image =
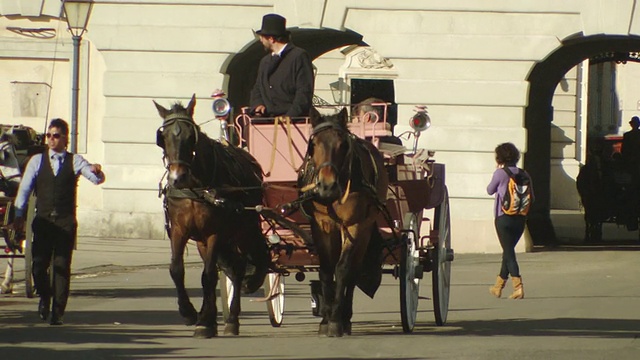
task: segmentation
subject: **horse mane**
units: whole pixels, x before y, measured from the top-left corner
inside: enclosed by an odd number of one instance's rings
[[[211,161],[215,162],[215,168],[212,174],[211,180],[205,185],[212,186],[228,185],[229,186],[259,186],[262,182],[262,170],[259,164],[253,159],[249,157],[247,152],[232,145],[226,145],[216,140],[210,138],[204,133],[200,132],[196,153],[198,158],[206,162]],[[224,169],[224,173],[218,172],[217,169]]]

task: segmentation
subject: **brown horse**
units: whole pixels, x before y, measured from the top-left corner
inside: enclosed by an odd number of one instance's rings
[[[172,253],[170,273],[177,289],[179,310],[187,325],[196,325],[195,337],[209,338],[217,335],[217,315],[215,290],[218,279],[218,266],[232,281],[234,286],[224,332],[235,335],[239,334],[240,288],[247,294],[256,291],[263,283],[270,260],[266,242],[261,231],[259,215],[254,211],[249,211],[244,208],[262,204],[262,171],[260,165],[244,150],[208,138],[193,120],[195,94],[186,108],[176,102],[169,110],[153,101],[164,122],[157,132],[157,143],[164,151],[164,159],[167,165],[168,182],[164,199],[167,218],[167,230],[170,236]],[[201,280],[203,291],[203,302],[199,314],[194,308],[185,289],[183,256],[188,239],[194,239],[204,264]]]
[[[311,227],[313,239],[317,249],[320,261],[319,277],[321,282],[323,299],[320,311],[322,318],[318,334],[336,337],[351,333],[351,324],[354,289],[356,285],[372,297],[380,283],[380,248],[381,238],[376,220],[383,209],[387,193],[388,177],[381,154],[371,143],[358,138],[347,130],[348,115],[345,108],[338,114],[322,117],[314,108],[310,114],[313,130],[308,149],[307,181],[313,187],[314,197],[303,204],[306,213],[312,216]],[[373,278],[375,282],[372,286],[363,287],[363,280]]]

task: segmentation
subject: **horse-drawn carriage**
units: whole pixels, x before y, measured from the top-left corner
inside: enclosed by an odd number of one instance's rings
[[[417,148],[418,136],[431,125],[423,106],[410,120],[413,130],[405,134],[416,142],[411,150],[397,143],[386,118],[387,103],[374,101],[355,107],[350,116],[345,109],[336,114],[324,116],[314,110],[310,118],[257,118],[244,111],[231,123],[263,171],[262,200],[259,204],[243,201],[236,194],[256,191],[255,186],[237,181],[229,185],[198,182],[200,188],[187,189],[195,195],[184,201],[186,185],[177,196],[168,193],[190,177],[207,178],[206,171],[200,168],[202,148],[198,144],[203,135],[192,120],[195,96],[186,108],[177,103],[169,110],[155,104],[164,122],[157,135],[166,160],[169,186],[163,188],[167,213],[167,229],[172,241],[172,276],[178,289],[180,313],[192,324],[197,324],[195,337],[215,337],[215,299],[211,302],[211,289],[205,278],[216,281],[205,243],[213,245],[217,236],[227,230],[220,228],[208,238],[195,221],[178,217],[178,204],[170,205],[166,201],[203,202],[221,214],[235,212],[237,218],[249,213],[260,214],[259,227],[268,247],[268,266],[265,284],[265,298],[272,326],[280,326],[283,320],[286,278],[292,275],[299,281],[304,281],[307,272],[318,272],[319,280],[310,281],[311,296],[315,305],[314,314],[322,317],[318,334],[338,337],[351,332],[352,297],[356,285],[372,298],[380,282],[381,273],[388,273],[399,279],[401,320],[404,332],[412,332],[417,319],[420,281],[424,272],[432,272],[432,298],[436,324],[443,325],[447,319],[452,259],[449,201],[445,180],[445,166],[434,161],[432,152]],[[230,269],[228,259],[217,263],[227,276],[220,288],[226,323],[225,333],[238,334],[239,288],[248,291],[241,277],[262,273],[256,253],[246,256],[243,269]],[[196,240],[205,264],[203,279],[205,298],[200,316],[194,316],[195,311],[184,291],[184,270],[180,271],[183,243],[190,237]],[[227,133],[228,102],[222,98],[214,100],[214,113],[222,121],[223,145],[228,149],[233,148]],[[253,227],[253,219],[248,219],[245,227]]]
[[[603,137],[588,139],[588,146],[589,151],[585,165],[581,167],[576,182],[582,205],[584,209],[585,229],[585,242],[600,242],[603,238],[603,223],[613,223],[625,227],[630,231],[638,231],[640,219],[640,188],[634,179],[633,170],[621,155],[622,136],[616,135],[608,135]]]
[[[42,150],[42,137],[33,129],[27,126],[17,125],[0,125],[0,233],[4,240],[0,245],[0,258],[8,258],[7,267],[4,273],[4,279],[1,285],[2,292],[12,292],[14,274],[13,269],[14,259],[25,259],[25,293],[27,297],[34,297],[34,288],[31,273],[32,263],[31,250],[32,228],[27,226],[25,234],[17,234],[9,225],[13,222],[14,211],[13,207],[22,172],[30,156],[34,153]],[[34,215],[35,200],[30,199],[27,211],[27,221],[30,222]]]

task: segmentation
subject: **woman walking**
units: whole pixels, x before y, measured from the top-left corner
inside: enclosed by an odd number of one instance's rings
[[[487,188],[488,195],[495,195],[495,203],[494,210],[496,231],[503,251],[501,268],[495,285],[490,288],[490,293],[498,298],[502,296],[502,291],[510,274],[512,279],[514,291],[508,298],[513,299],[524,299],[524,290],[519,268],[516,257],[515,248],[525,229],[526,215],[533,198],[533,190],[529,174],[516,166],[520,156],[518,149],[511,143],[504,143],[496,146],[495,153],[497,167]]]

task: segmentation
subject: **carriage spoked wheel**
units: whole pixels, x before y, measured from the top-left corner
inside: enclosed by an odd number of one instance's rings
[[[229,316],[230,310],[230,306],[231,298],[229,294],[233,294],[234,286],[232,280],[228,277],[226,275],[223,271],[219,271],[219,275],[220,295],[222,309],[223,317],[224,322],[226,323]]]
[[[446,321],[449,307],[449,301],[451,274],[451,263],[453,260],[453,250],[451,249],[450,212],[448,191],[445,186],[445,193],[443,201],[436,207],[434,217],[434,227],[433,231],[437,234],[435,247],[432,253],[432,283],[434,312],[436,324],[440,326],[444,325]]]
[[[264,284],[264,288],[267,306],[270,322],[273,327],[281,327],[283,320],[285,302],[284,291],[285,284],[284,283],[284,275],[277,273],[268,273]]]
[[[405,213],[403,220],[403,226],[404,230],[411,230],[403,233],[402,242],[401,247],[402,247],[399,271],[401,316],[403,330],[406,334],[412,332],[416,322],[419,296],[419,283],[422,276],[422,267],[419,261],[419,254],[416,244],[416,240],[419,235],[419,222],[418,215],[414,213]]]

